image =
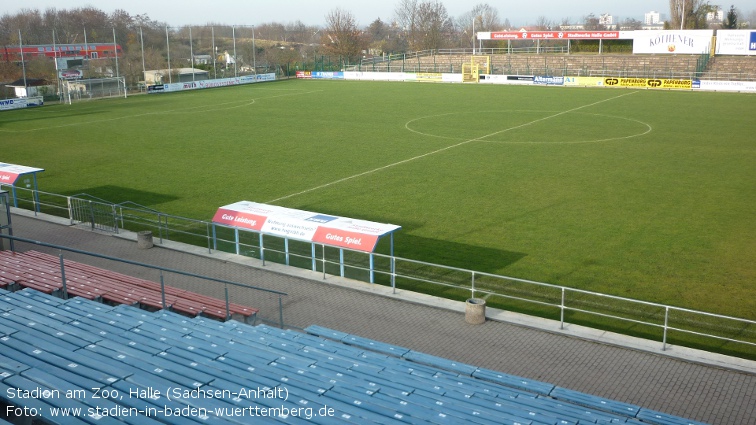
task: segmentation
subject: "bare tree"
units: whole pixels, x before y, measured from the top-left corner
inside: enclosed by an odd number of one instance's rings
[[[665,23],[665,27],[672,29],[701,29],[707,27],[706,17],[707,13],[714,11],[716,9],[705,0],[670,0],[670,20]]]
[[[584,29],[593,31],[600,30],[604,30],[606,29],[604,25],[600,23],[600,19],[591,13],[584,18]]]
[[[422,37],[415,46],[409,46],[417,50],[422,50],[437,49],[445,47],[449,44],[450,36],[453,31],[453,24],[444,5],[437,0],[431,0],[420,3],[418,7],[418,28]]]
[[[419,44],[420,34],[418,26],[418,14],[419,0],[400,0],[395,9],[395,19],[406,41],[408,47],[413,48]]]
[[[359,58],[365,48],[366,44],[362,35],[357,26],[353,13],[337,8],[326,14],[326,24],[325,33],[322,39],[322,43],[327,51],[333,55],[348,59],[351,61]]]
[[[461,39],[461,46],[469,47],[475,40],[476,32],[497,31],[502,29],[502,25],[499,19],[498,10],[486,3],[482,3],[477,5],[471,10],[460,16],[456,21],[457,32]]]
[[[535,25],[536,29],[540,31],[545,31],[553,29],[556,25],[552,21],[546,18],[546,17],[542,15],[537,18]]]

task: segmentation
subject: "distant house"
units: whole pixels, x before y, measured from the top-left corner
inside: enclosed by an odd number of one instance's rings
[[[178,83],[179,82],[188,82],[205,80],[209,80],[209,72],[204,70],[193,68],[176,68],[170,70],[166,69],[145,71],[144,76],[146,85],[166,84],[170,82]],[[169,74],[172,75],[169,79]]]
[[[37,79],[27,78],[26,80],[20,79],[6,85],[6,87],[14,88],[15,96],[21,98],[26,97],[43,96],[51,93],[55,93],[55,85],[44,79]]]
[[[194,55],[194,64],[201,64],[199,65],[212,64],[213,62],[213,56],[209,55]]]

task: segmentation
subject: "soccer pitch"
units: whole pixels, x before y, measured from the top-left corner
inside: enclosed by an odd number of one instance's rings
[[[325,81],[283,81],[239,87],[105,100],[0,113],[0,161],[46,169],[38,176],[41,191],[65,194],[87,193],[114,202],[132,201],[169,214],[209,220],[219,206],[246,200],[401,225],[395,241],[397,256],[756,320],[756,121],[756,96],[724,93],[443,84]]]

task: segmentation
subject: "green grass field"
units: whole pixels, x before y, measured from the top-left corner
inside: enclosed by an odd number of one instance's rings
[[[0,161],[43,168],[39,181],[40,191],[67,194],[87,193],[114,202],[132,201],[170,214],[209,220],[219,206],[247,200],[401,225],[395,241],[398,256],[756,320],[756,96],[743,94],[477,85],[319,81],[286,81],[186,93],[139,96],[0,113]]]

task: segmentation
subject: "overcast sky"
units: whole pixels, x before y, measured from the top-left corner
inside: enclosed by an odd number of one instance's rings
[[[286,1],[224,0],[183,0],[179,2],[167,0],[99,0],[95,1],[69,0],[30,0],[16,1],[4,0],[0,6],[0,15],[17,13],[23,8],[44,10],[48,8],[65,9],[92,6],[109,13],[117,9],[124,9],[131,15],[146,14],[153,20],[166,23],[172,26],[213,23],[237,25],[254,25],[271,22],[286,23],[300,21],[309,25],[324,25],[326,13],[338,8],[353,14],[359,26],[367,26],[377,18],[387,22],[392,20],[398,0],[349,1],[345,0],[290,0]],[[652,10],[669,15],[669,0],[634,0],[630,1],[584,0],[565,1],[561,0],[516,1],[454,0],[441,0],[450,16],[456,18],[471,10],[478,3],[488,4],[497,9],[501,20],[509,19],[512,25],[523,25],[534,24],[539,16],[544,16],[549,20],[560,23],[565,17],[576,23],[590,13],[597,15],[608,13],[621,20],[632,18],[642,20],[645,13]],[[732,3],[746,15],[756,8],[752,0],[712,0],[711,4],[720,4],[727,10]]]

